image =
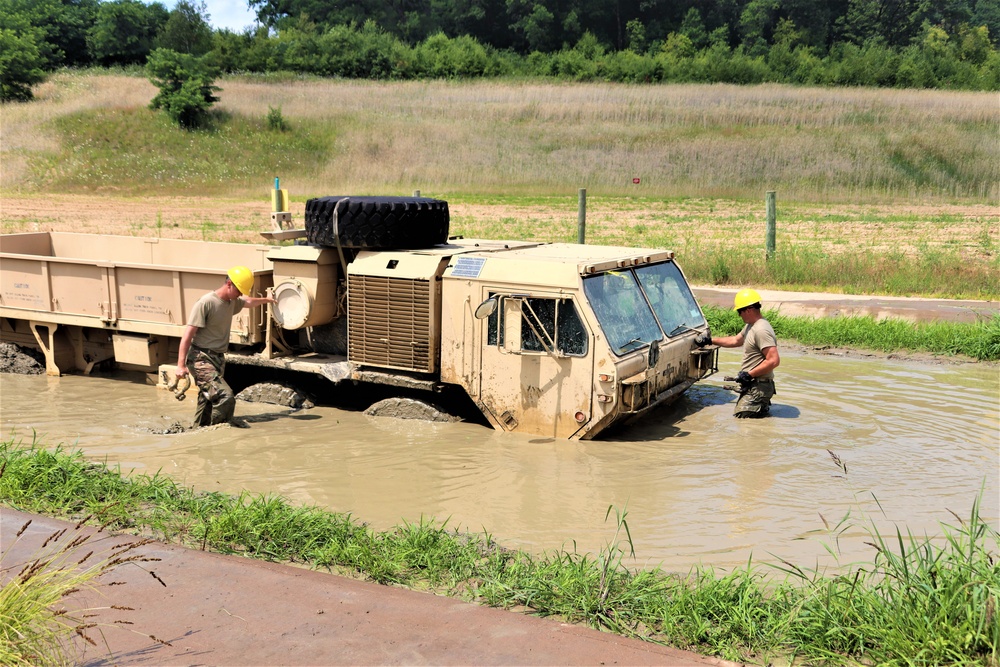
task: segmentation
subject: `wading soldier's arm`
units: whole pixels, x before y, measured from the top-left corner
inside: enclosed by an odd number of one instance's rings
[[[243,296],[241,298],[245,307],[250,308],[269,303],[277,303],[275,299],[269,296],[263,297],[251,297]]]
[[[780,363],[780,357],[776,346],[770,346],[762,350],[765,359],[752,369],[749,373],[754,378],[766,375],[775,369]]]
[[[711,337],[711,343],[720,347],[730,348],[743,346],[744,342],[744,336],[742,331],[738,334],[733,336],[723,337]]]
[[[186,367],[186,361],[189,350],[193,340],[199,328],[192,325],[187,325],[180,342],[177,367],[175,375],[179,378],[184,377],[189,373]]]

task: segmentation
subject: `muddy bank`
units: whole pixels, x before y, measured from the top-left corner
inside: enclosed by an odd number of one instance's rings
[[[45,366],[44,357],[39,353],[28,348],[23,348],[13,343],[0,343],[0,372],[27,375],[37,375],[45,373]]]
[[[780,351],[791,351],[806,354],[854,359],[877,359],[893,361],[939,364],[977,364],[1000,367],[1000,361],[982,361],[963,355],[940,355],[927,352],[911,351],[898,351],[890,352],[830,346],[815,346],[805,345],[791,341],[779,340],[778,344]]]

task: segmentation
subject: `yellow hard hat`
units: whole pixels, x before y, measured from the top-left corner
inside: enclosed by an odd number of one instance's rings
[[[254,277],[252,272],[247,266],[234,266],[228,270],[227,274],[232,283],[237,287],[241,294],[245,295],[249,294],[253,287],[254,283]]]
[[[744,289],[737,292],[734,301],[734,310],[738,311],[741,309],[761,302],[761,298],[758,292],[752,289]]]

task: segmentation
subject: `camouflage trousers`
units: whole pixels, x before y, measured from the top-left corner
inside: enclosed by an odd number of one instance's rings
[[[738,418],[761,418],[769,415],[771,399],[776,393],[774,381],[770,379],[765,380],[755,379],[746,390],[741,392],[734,410],[734,416]]]
[[[199,389],[197,405],[193,427],[207,426],[230,421],[234,415],[236,400],[233,390],[224,379],[225,357],[223,353],[192,347],[188,355],[187,364]]]

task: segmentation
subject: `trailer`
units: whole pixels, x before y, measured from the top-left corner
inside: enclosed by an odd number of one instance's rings
[[[99,362],[158,374],[163,387],[169,383],[188,312],[199,297],[221,284],[230,265],[243,264],[255,273],[254,295],[272,293],[277,304],[245,310],[233,320],[227,366],[258,368],[294,380],[305,375],[331,388],[374,386],[402,396],[422,396],[431,404],[444,395],[462,395],[497,430],[571,439],[588,439],[679,398],[693,383],[717,371],[718,348],[694,346],[693,339],[709,327],[672,252],[664,249],[448,238],[446,202],[408,198],[370,198],[390,210],[400,202],[418,211],[402,223],[358,209],[351,215],[349,198],[325,198],[307,203],[306,229],[267,234],[271,244],[220,243],[49,232],[0,235],[0,339],[42,350],[48,374],[89,373]],[[411,225],[429,219],[431,234],[412,232]]]

